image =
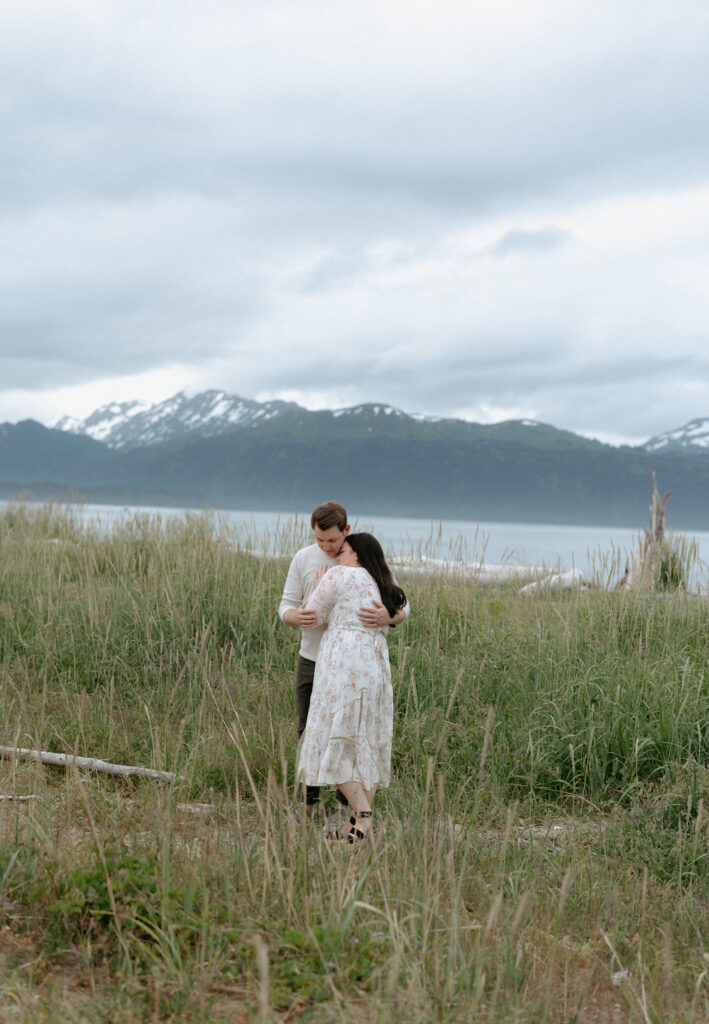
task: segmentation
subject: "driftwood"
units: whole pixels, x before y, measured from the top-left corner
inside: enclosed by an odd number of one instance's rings
[[[114,764],[100,759],[22,748],[0,746],[0,757],[8,759],[27,758],[34,760],[42,764],[54,766],[67,767],[72,765],[78,768],[119,776],[139,777],[153,779],[159,781],[171,782],[180,777],[174,773],[127,765]]]
[[[415,575],[420,576],[442,574],[453,577],[473,580],[480,584],[487,584],[530,579],[543,580],[551,578],[554,574],[552,569],[542,566],[521,566],[506,564],[494,564],[478,562],[451,561],[424,556],[418,559],[404,558],[394,558],[390,564],[395,568],[397,573],[404,577]],[[578,570],[576,575],[580,578],[581,574]]]
[[[663,560],[669,562],[671,555],[671,547],[665,536],[666,512],[667,501],[672,492],[668,490],[660,500],[655,471],[653,471],[653,493],[650,508],[650,526],[645,528],[636,553],[631,563],[626,565],[624,573],[615,589],[652,590],[658,580],[659,568]]]
[[[404,577],[412,575],[431,575],[441,573],[461,579],[469,579],[484,585],[530,579],[526,585],[522,586],[518,593],[525,596],[544,590],[583,588],[583,575],[580,569],[558,574],[543,566],[520,566],[505,564],[458,562],[423,557],[415,561],[410,559],[396,559],[392,562],[398,575]]]
[[[518,592],[519,595],[528,596],[540,592],[563,589],[586,589],[583,585],[583,576],[581,570],[572,570],[562,573],[554,573],[541,579],[535,580],[522,587]]]

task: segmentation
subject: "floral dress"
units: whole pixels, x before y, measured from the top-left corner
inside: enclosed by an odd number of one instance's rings
[[[308,785],[334,785],[357,780],[367,789],[387,786],[389,782],[393,725],[393,703],[390,668],[386,637],[387,627],[368,628],[362,625],[357,614],[361,606],[381,601],[379,590],[369,573],[363,568],[338,565],[328,570],[305,606],[317,613],[318,621],[328,623],[318,654],[309,711],[298,760],[298,778]]]

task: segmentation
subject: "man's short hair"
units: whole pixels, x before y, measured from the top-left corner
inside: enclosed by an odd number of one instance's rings
[[[344,531],[348,522],[346,509],[340,504],[334,501],[330,501],[320,505],[313,510],[311,517],[311,528],[315,528],[316,524],[321,530],[327,530],[334,526],[338,527],[339,530]]]

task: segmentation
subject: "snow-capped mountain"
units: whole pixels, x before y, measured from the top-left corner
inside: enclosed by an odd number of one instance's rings
[[[391,416],[394,418],[403,418],[428,421],[434,418],[415,414],[413,415],[407,414],[396,408],[388,405],[373,403],[366,403],[357,406],[349,407],[344,407],[332,410],[333,417],[338,418],[344,415],[360,415],[365,414],[373,416]]]
[[[136,401],[108,403],[93,412],[85,419],[66,416],[55,422],[54,428],[75,434],[86,435],[116,449],[146,446],[191,435],[218,436],[240,427],[254,428],[287,413],[300,414],[306,420],[318,415],[295,403],[278,400],[262,403],[214,389],[190,396],[183,391],[160,403],[152,404]],[[323,411],[319,414],[338,420],[375,422],[387,420],[392,423],[440,423],[447,422],[438,417],[406,413],[387,404],[368,403],[356,406]]]
[[[696,453],[709,452],[709,418],[699,418],[691,421],[684,426],[658,435],[649,439],[642,447],[645,451],[667,453],[684,451],[689,454]]]
[[[239,429],[264,427],[283,418],[285,431],[292,437],[296,432],[304,443],[317,443],[320,437],[351,439],[356,437],[377,436],[439,439],[449,435],[460,439],[495,435],[499,440],[518,441],[524,435],[535,444],[593,444],[570,433],[529,420],[486,425],[416,413],[410,414],[385,403],[368,403],[329,410],[311,411],[295,403],[278,400],[262,403],[214,389],[194,395],[180,392],[165,401],[151,405],[143,402],[108,403],[83,420],[66,416],[55,423],[53,428],[70,433],[87,436],[112,448],[125,450],[200,437],[217,437]]]
[[[110,403],[99,408],[83,420],[76,417],[64,416],[52,426],[56,429],[75,434],[80,434],[89,436],[96,440],[110,442],[110,438],[114,429],[119,429],[126,424],[129,419],[138,414],[147,411],[150,407],[148,402],[130,401],[122,403]]]
[[[151,405],[144,402],[109,403],[96,410],[83,420],[66,416],[54,424],[55,429],[89,436],[115,449],[145,446],[190,435],[217,436],[239,427],[252,427],[290,411],[297,411],[300,406],[279,400],[261,403],[215,390],[210,390],[191,396],[183,391],[162,402]]]

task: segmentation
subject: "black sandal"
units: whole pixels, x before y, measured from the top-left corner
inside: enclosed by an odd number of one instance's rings
[[[360,843],[367,838],[369,832],[369,828],[365,831],[357,827],[357,820],[372,819],[372,811],[362,811],[350,817],[350,828],[346,837],[346,841],[348,845],[355,845]]]
[[[336,812],[330,815],[323,833],[327,839],[333,841],[344,841],[347,837],[347,831],[348,823],[344,817],[339,817]],[[354,818],[350,818],[350,824],[354,822]]]

